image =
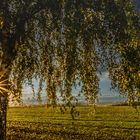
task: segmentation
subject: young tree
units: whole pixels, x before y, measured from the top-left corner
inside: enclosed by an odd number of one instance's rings
[[[41,90],[43,83],[46,83],[46,93],[51,104],[56,104],[57,100],[57,96],[56,92],[60,91],[62,99],[66,104],[70,104],[70,101],[74,99],[71,93],[73,86],[78,86],[78,83],[82,83],[82,87],[81,91],[90,102],[94,103],[99,89],[97,72],[99,71],[102,64],[105,64],[110,73],[110,77],[116,87],[117,85],[121,91],[126,92],[130,89],[139,91],[139,76],[139,67],[138,62],[140,53],[138,53],[139,49],[138,43],[139,39],[139,16],[134,9],[131,1],[113,0],[76,0],[72,1],[66,0],[1,0],[0,5],[0,83],[0,139],[6,139],[6,115],[8,98],[11,93],[20,100],[23,83],[28,82],[28,84],[32,86],[32,79],[35,78],[40,79],[38,97],[40,99]],[[127,79],[131,71],[133,71],[134,75],[132,79],[130,78],[131,84],[122,88],[123,83],[122,79]],[[135,50],[133,53],[134,59],[130,59],[130,49]],[[133,95],[132,91],[129,95]]]

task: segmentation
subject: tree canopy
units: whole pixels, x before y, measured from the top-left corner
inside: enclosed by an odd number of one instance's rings
[[[11,83],[10,89],[15,97],[20,97],[23,84],[26,82],[33,87],[32,78],[40,79],[40,87],[38,93],[38,98],[40,98],[41,89],[44,83],[46,84],[46,92],[50,102],[55,104],[57,99],[57,91],[60,91],[62,97],[64,102],[68,102],[73,99],[71,93],[73,85],[76,87],[81,86],[81,92],[85,95],[86,99],[94,103],[98,93],[99,87],[99,80],[98,73],[104,69],[109,71],[109,76],[112,81],[113,88],[117,87],[122,94],[128,94],[131,102],[140,93],[140,67],[139,63],[140,57],[140,49],[139,45],[140,39],[140,19],[139,14],[135,9],[131,0],[76,0],[72,1],[66,0],[1,0],[0,5],[0,31],[1,53],[1,61],[0,65],[2,82],[6,74],[6,72]],[[1,85],[0,89],[0,93],[3,94],[3,89]]]

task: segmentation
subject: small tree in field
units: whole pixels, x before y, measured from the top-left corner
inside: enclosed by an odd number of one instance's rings
[[[82,83],[81,93],[83,93],[87,100],[89,100],[94,103],[99,89],[97,72],[103,70],[101,69],[105,66],[110,73],[110,77],[112,80],[113,87],[118,87],[122,93],[129,94],[130,99],[135,96],[134,91],[139,92],[140,88],[140,69],[139,65],[140,55],[139,45],[140,35],[139,31],[140,25],[140,19],[138,13],[134,10],[134,6],[130,0],[125,1],[121,0],[72,0],[74,1],[66,0],[1,0],[0,3],[0,139],[6,139],[6,115],[8,98],[11,93],[16,99],[20,99],[22,87],[25,82],[32,86],[32,78],[40,79],[39,86],[38,99],[40,100],[40,94],[44,83],[46,83],[46,92],[50,103],[55,104],[57,103],[57,96],[56,92],[59,91],[65,103],[69,103],[73,98],[71,94],[72,88],[73,86],[77,87],[79,83]]]

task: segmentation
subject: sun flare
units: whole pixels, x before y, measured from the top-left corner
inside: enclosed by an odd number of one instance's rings
[[[10,92],[7,88],[9,84],[7,84],[8,79],[3,79],[3,75],[1,75],[0,78],[0,95],[4,96],[5,93],[9,93]]]

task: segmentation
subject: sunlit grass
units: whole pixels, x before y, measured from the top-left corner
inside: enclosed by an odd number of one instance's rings
[[[83,139],[87,140],[94,139],[99,139],[103,140],[114,139],[118,140],[123,139],[130,140],[132,139],[139,140],[140,136],[140,107],[137,108],[137,110],[131,107],[125,106],[97,106],[96,113],[91,115],[89,112],[91,108],[87,106],[80,106],[76,109],[81,113],[73,121],[68,109],[65,114],[62,114],[58,107],[56,108],[48,108],[44,106],[42,107],[34,107],[8,108],[8,132],[7,134],[9,139],[36,139],[40,140],[41,139],[53,139],[57,140],[62,139],[66,140],[77,139]]]

